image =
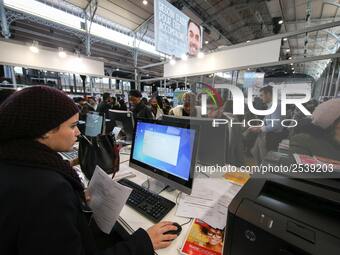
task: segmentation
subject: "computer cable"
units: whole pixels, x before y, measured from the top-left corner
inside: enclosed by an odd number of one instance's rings
[[[190,218],[190,220],[180,225],[182,227],[188,224],[192,221],[193,218]]]

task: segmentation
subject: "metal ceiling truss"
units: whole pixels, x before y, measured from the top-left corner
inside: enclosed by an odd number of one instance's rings
[[[73,35],[82,40],[84,37],[85,30],[84,32],[76,29],[69,28],[67,27],[39,17],[25,13],[20,12],[9,9],[6,8],[6,13],[8,26],[10,27],[10,25],[14,22],[18,20],[26,20],[46,26],[66,32]]]
[[[85,50],[89,42],[90,46],[97,42],[105,44],[112,47],[112,46],[124,49],[131,52],[135,49],[126,46],[117,44],[107,39],[106,39],[91,35],[88,42],[87,36],[87,32],[85,30],[81,30],[73,29],[45,19],[32,15],[25,13],[20,12],[7,8],[5,8],[4,16],[1,16],[6,18],[6,22],[8,27],[9,28],[13,22],[20,20],[27,20],[31,22],[35,23],[65,32],[74,36],[81,40],[85,44]],[[152,57],[158,59],[150,54],[144,52],[143,56],[144,55]]]

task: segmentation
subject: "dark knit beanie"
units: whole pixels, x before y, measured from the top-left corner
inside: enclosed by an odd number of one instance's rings
[[[56,89],[45,86],[33,86],[14,93],[3,102],[0,107],[0,142],[8,141],[18,139],[34,139],[40,137],[44,134],[60,125],[74,115],[79,112],[78,108],[71,98],[70,98],[63,92]]]

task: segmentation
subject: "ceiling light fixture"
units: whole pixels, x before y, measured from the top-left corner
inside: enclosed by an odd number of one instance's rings
[[[287,41],[289,39],[287,38],[283,38],[283,41]]]
[[[278,21],[278,24],[281,24],[279,25],[283,24],[283,20],[282,19]]]
[[[286,49],[286,52],[290,52],[290,49]]]
[[[174,57],[173,56],[170,60],[170,64],[173,65],[177,64],[176,63],[176,61]]]
[[[148,1],[147,0],[143,0],[142,4],[143,3],[145,5],[149,4],[148,3]]]
[[[29,47],[31,51],[31,52],[36,53],[40,52],[39,51],[38,45],[39,45],[38,41],[33,41],[32,45]]]
[[[58,52],[59,57],[64,58],[68,55],[64,52],[64,51],[62,47],[60,47],[58,48],[59,54]]]
[[[116,71],[119,71],[121,69],[117,68],[116,67]]]

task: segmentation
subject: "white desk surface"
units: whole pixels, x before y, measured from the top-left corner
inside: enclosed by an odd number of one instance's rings
[[[142,228],[146,230],[154,224],[149,220],[139,213],[133,209],[126,205],[122,209],[118,221],[127,232],[131,234],[139,228]],[[183,226],[181,234],[174,240],[170,246],[164,249],[157,250],[155,254],[162,255],[175,255],[180,254],[179,250],[183,244],[190,226],[191,221],[190,223]],[[180,225],[189,221],[191,218],[176,217],[175,213],[177,209],[177,204],[167,215],[162,221],[170,221],[179,223]],[[147,180],[147,176],[131,168],[130,168],[133,173],[137,176],[128,179],[140,185]],[[165,191],[161,191],[160,195],[176,203],[176,198],[179,192],[176,190],[171,192]],[[124,164],[128,167],[129,161],[128,163],[129,155],[121,155],[120,160]]]

